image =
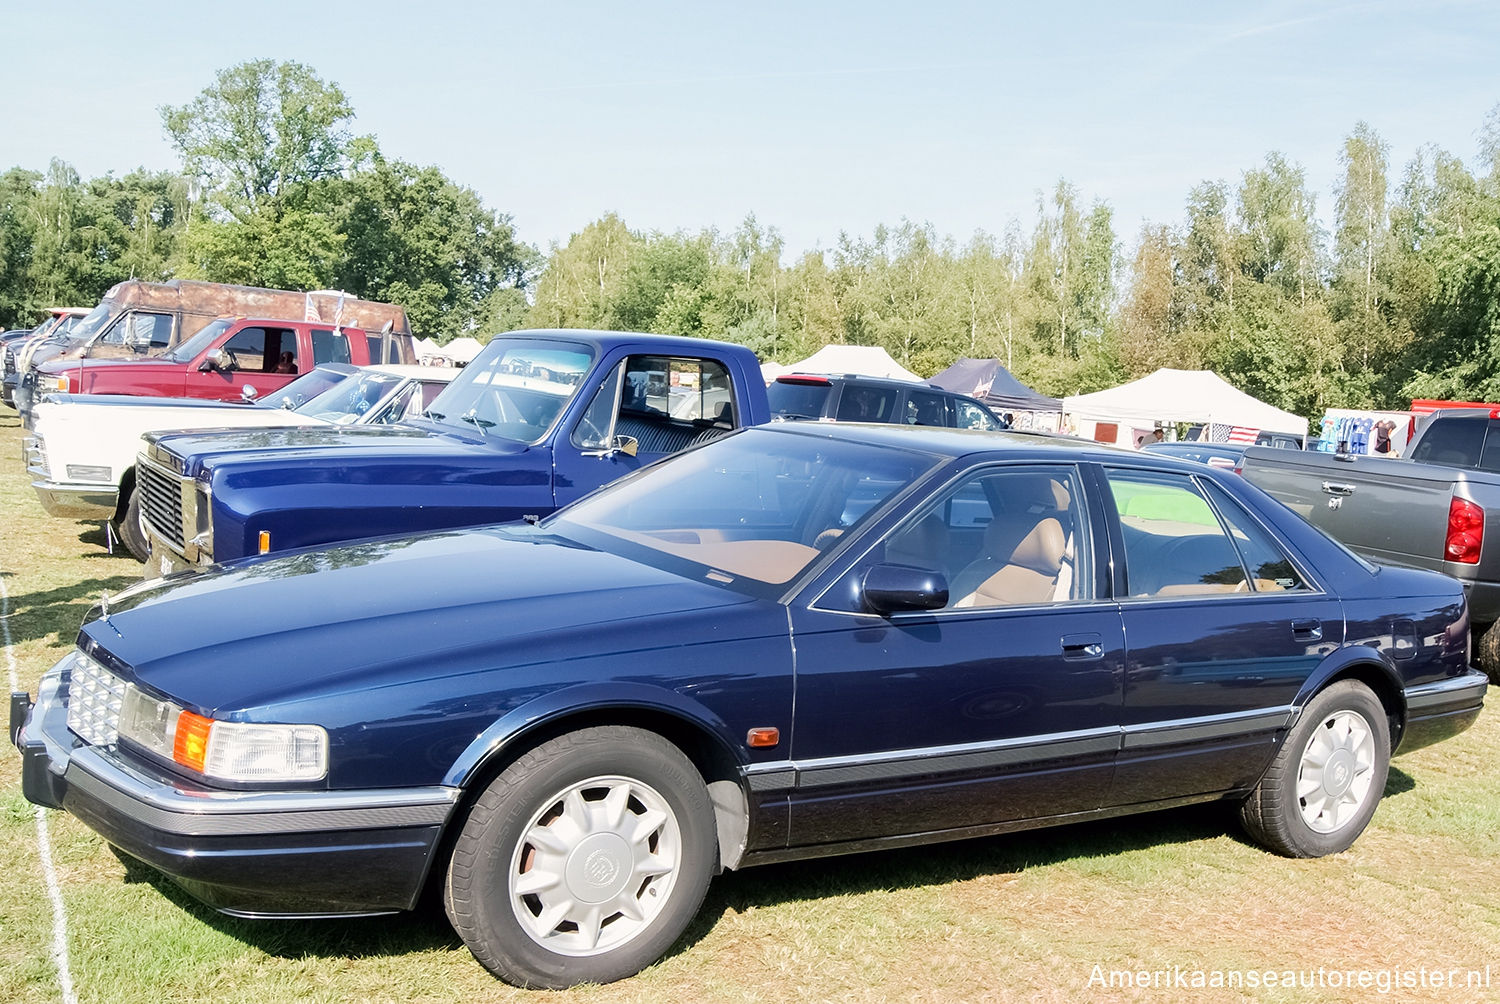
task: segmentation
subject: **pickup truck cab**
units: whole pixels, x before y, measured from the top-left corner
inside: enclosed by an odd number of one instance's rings
[[[240,318],[217,318],[174,349],[161,356],[122,359],[100,358],[48,361],[37,368],[39,393],[112,394],[194,398],[219,401],[240,401],[249,387],[260,397],[274,393],[317,364],[334,362],[364,365],[371,363],[371,336],[357,328],[338,328],[319,322]]]
[[[1476,662],[1500,683],[1500,581],[1500,409],[1455,409],[1432,412],[1408,447],[1407,459],[1253,447],[1245,452],[1241,475],[1356,552],[1376,562],[1439,571],[1463,583],[1469,600]]]
[[[137,468],[149,547],[148,576],[254,555],[360,538],[540,517],[645,464],[770,417],[757,358],[744,346],[699,339],[619,332],[549,330],[514,332],[495,337],[419,417],[396,426],[231,431],[199,434],[149,434]]]

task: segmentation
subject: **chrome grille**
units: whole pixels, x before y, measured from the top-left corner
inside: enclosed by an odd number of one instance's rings
[[[92,745],[111,745],[117,741],[120,712],[126,684],[84,653],[78,652],[75,656],[70,675],[67,718],[69,729]]]
[[[138,458],[136,491],[140,493],[142,513],[149,526],[179,552],[183,550],[185,538],[183,512],[184,478],[151,462],[143,455]]]

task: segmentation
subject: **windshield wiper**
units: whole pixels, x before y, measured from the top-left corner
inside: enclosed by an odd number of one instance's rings
[[[460,416],[461,421],[468,422],[483,430],[493,427],[498,423],[477,417],[473,412]]]

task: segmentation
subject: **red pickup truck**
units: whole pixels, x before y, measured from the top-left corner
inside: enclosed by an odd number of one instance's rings
[[[55,392],[183,397],[231,401],[238,400],[252,387],[254,397],[278,390],[297,375],[320,363],[338,362],[365,365],[372,361],[370,343],[379,341],[362,330],[316,322],[221,317],[163,356],[128,359],[94,358],[50,361],[39,366],[38,393]]]

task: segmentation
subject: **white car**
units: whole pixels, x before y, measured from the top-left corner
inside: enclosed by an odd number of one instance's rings
[[[110,395],[50,395],[36,407],[34,428],[25,442],[26,463],[42,506],[51,515],[74,520],[107,520],[131,554],[144,562],[149,550],[139,522],[139,504],[135,491],[135,465],[142,435],[149,432],[234,427],[279,427],[324,424],[394,424],[421,412],[458,371],[452,368],[402,365],[361,366],[322,364],[267,398],[230,404],[191,399]]]

